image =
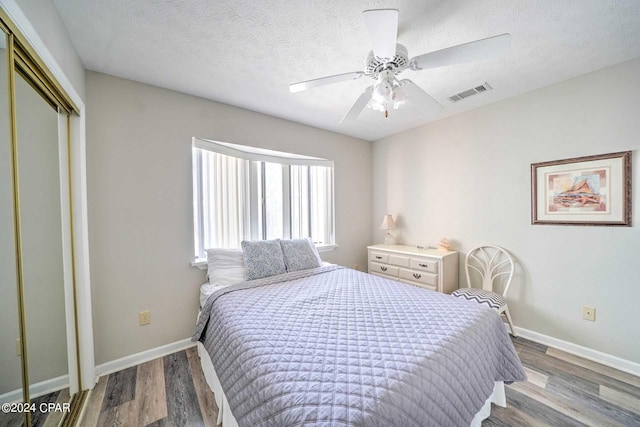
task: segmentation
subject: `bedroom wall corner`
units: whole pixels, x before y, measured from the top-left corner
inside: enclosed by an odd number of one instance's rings
[[[357,263],[363,270],[366,265],[366,247],[369,243],[371,224],[371,143],[185,94],[89,71],[87,75],[87,160],[92,291],[95,332],[96,363],[100,365],[190,337],[194,330],[198,306],[199,287],[205,280],[204,272],[190,265],[194,254],[192,198],[191,141],[193,136],[331,159],[335,160],[336,242],[339,246],[335,251],[321,253],[323,260],[351,267]],[[138,311],[151,310],[151,325],[138,327]]]
[[[387,212],[398,215],[400,240],[408,244],[435,245],[442,236],[449,238],[462,257],[473,247],[482,244],[499,244],[515,255],[519,267],[509,295],[509,306],[516,325],[525,329],[634,362],[640,362],[640,343],[635,315],[640,294],[635,267],[640,249],[640,165],[640,122],[637,117],[640,112],[640,58],[448,118],[373,142],[373,188],[373,219],[380,218]],[[623,151],[633,150],[633,227],[602,227],[531,225],[530,163]],[[597,307],[596,322],[582,320],[582,306]],[[465,279],[460,261],[460,286],[464,286]],[[373,223],[372,236],[378,237],[380,232]]]

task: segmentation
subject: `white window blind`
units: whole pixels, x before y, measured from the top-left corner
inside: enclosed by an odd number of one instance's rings
[[[206,258],[205,250],[212,247],[223,248],[239,247],[242,240],[309,237],[318,245],[334,245],[334,198],[333,161],[289,153],[194,138],[193,143],[193,190],[195,258],[200,260]]]

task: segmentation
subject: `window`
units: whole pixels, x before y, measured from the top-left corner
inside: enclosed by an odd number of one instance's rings
[[[334,202],[333,161],[270,150],[193,138],[193,186],[195,258],[206,259],[205,249],[215,247],[239,247],[242,240],[309,237],[319,246],[334,245]]]

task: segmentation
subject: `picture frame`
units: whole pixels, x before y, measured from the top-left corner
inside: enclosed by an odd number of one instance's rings
[[[612,153],[536,163],[531,164],[532,205],[531,216],[532,224],[595,226],[631,226],[632,214],[631,184],[632,172],[632,151]]]

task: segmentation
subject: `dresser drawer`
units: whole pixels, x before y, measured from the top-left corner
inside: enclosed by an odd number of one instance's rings
[[[376,252],[371,252],[371,261],[373,261],[387,264],[388,262],[389,255],[384,253]]]
[[[424,284],[431,285],[437,285],[438,274],[435,274],[426,272],[409,270],[403,269],[399,269],[399,277],[403,279]]]
[[[434,259],[422,258],[412,258],[410,262],[410,268],[427,272],[434,273],[438,273],[438,261]]]
[[[391,254],[389,256],[388,263],[402,267],[409,267],[410,265],[410,258],[406,256]]]
[[[370,262],[370,270],[377,273],[387,275],[387,276],[398,277],[399,268],[394,266],[382,264],[374,262]]]

